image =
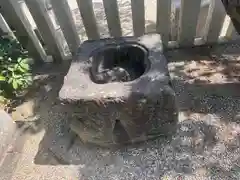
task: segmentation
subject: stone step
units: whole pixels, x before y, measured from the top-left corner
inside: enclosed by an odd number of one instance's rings
[[[17,129],[17,125],[16,124],[12,119],[9,114],[2,110],[0,110],[0,163],[2,162],[4,155],[8,149],[9,147],[14,141]]]

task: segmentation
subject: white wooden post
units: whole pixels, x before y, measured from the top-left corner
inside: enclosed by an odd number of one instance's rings
[[[192,46],[195,38],[197,25],[199,12],[200,12],[201,0],[181,0],[181,1],[180,20],[178,37],[179,45],[186,46]]]
[[[132,15],[133,25],[134,35],[138,37],[139,36],[143,35],[145,32],[145,15],[144,0],[131,0]]]
[[[206,25],[205,29],[206,29],[205,37],[204,38],[208,43],[212,43],[217,42],[218,39],[221,31],[222,27],[226,14],[225,9],[223,5],[221,0],[211,0],[211,3],[209,9]]]
[[[35,62],[39,62],[47,60],[47,56],[39,40],[36,35],[32,29],[30,24],[27,18],[20,8],[19,3],[18,1],[10,0],[3,0],[5,1],[0,1],[0,4],[3,16],[9,25],[13,26],[15,30],[15,34],[20,43],[29,51],[30,55],[34,57],[35,61]]]
[[[1,31],[9,35],[10,36],[15,37],[14,34],[5,20],[1,13],[0,14],[0,27]]]
[[[121,30],[121,26],[119,16],[119,14],[117,2],[116,0],[103,0],[104,7],[107,21],[109,30],[111,36],[116,37],[121,37],[122,33]]]
[[[170,32],[170,26],[171,8],[171,0],[157,0],[157,23],[156,28],[158,33],[161,35],[164,46],[167,46],[168,44]]]
[[[44,42],[45,42],[49,52],[50,52],[53,57],[53,60],[56,62],[61,62],[64,58],[64,54],[61,46],[60,43],[57,38],[56,35],[55,29],[47,12],[43,3],[43,1],[35,0],[25,0],[26,3],[32,15],[43,38]]]
[[[86,32],[88,39],[99,39],[100,37],[99,32],[97,26],[95,15],[93,9],[92,0],[77,0],[77,1],[79,8],[82,19]]]
[[[74,22],[69,5],[68,4],[67,0],[51,0],[53,9],[55,13],[61,28],[68,44],[69,48],[73,55],[75,53],[80,43],[80,39],[77,32]]]
[[[179,22],[180,20],[179,21],[180,17],[179,19],[180,15],[180,8],[175,7],[174,3],[173,5],[172,3],[171,11],[171,15],[170,30],[171,28],[170,32],[171,30],[170,37],[170,41],[177,41],[178,35]]]
[[[230,39],[234,38],[232,37],[237,34],[237,32],[232,22],[230,22],[227,28],[227,30],[225,36],[226,38]]]

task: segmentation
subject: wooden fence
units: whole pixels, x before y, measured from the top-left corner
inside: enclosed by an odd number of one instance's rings
[[[202,11],[201,0],[181,0],[181,4],[180,8],[173,8],[171,0],[156,0],[156,14],[155,31],[161,34],[163,43],[166,48],[174,48],[200,45],[219,42],[224,42],[237,37],[232,22],[226,13],[221,0],[211,0],[208,6],[205,20],[199,25],[199,15]],[[57,62],[66,59],[63,44],[59,40],[59,35],[44,3],[42,0],[2,0],[0,3],[0,30],[13,35],[12,31],[14,28],[14,35],[32,55],[36,60],[45,61],[52,59]],[[51,0],[52,8],[56,18],[71,54],[75,53],[78,46],[81,43],[72,12],[68,3],[69,0]],[[102,38],[101,33],[97,25],[98,21],[93,6],[92,0],[76,0],[80,13],[83,25],[88,39],[97,39]],[[109,37],[122,37],[122,24],[120,20],[119,0],[102,0],[103,8],[102,10],[105,15],[109,32]],[[140,36],[146,33],[145,24],[145,9],[144,0],[131,0],[131,17],[134,36]],[[197,27],[201,29],[203,33],[196,37]],[[176,38],[171,37],[174,33]]]

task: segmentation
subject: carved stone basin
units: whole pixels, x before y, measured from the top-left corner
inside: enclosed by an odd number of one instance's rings
[[[118,39],[105,39],[93,41],[86,41],[80,46],[77,54],[71,64],[69,71],[65,77],[64,84],[60,91],[59,96],[72,116],[69,120],[71,124],[71,129],[78,134],[82,141],[97,144],[103,146],[117,145],[137,142],[159,137],[162,135],[167,135],[173,130],[177,120],[177,110],[175,100],[175,94],[171,86],[166,60],[162,53],[161,37],[157,34],[150,34],[137,38],[129,37]]]

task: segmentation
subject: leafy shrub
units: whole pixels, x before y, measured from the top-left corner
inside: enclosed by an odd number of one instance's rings
[[[7,36],[1,36],[0,39],[0,101],[4,98],[11,98],[15,96],[29,86],[32,82],[32,77],[30,72],[29,61],[29,57],[27,51],[25,51],[19,42],[15,39],[11,37]]]

